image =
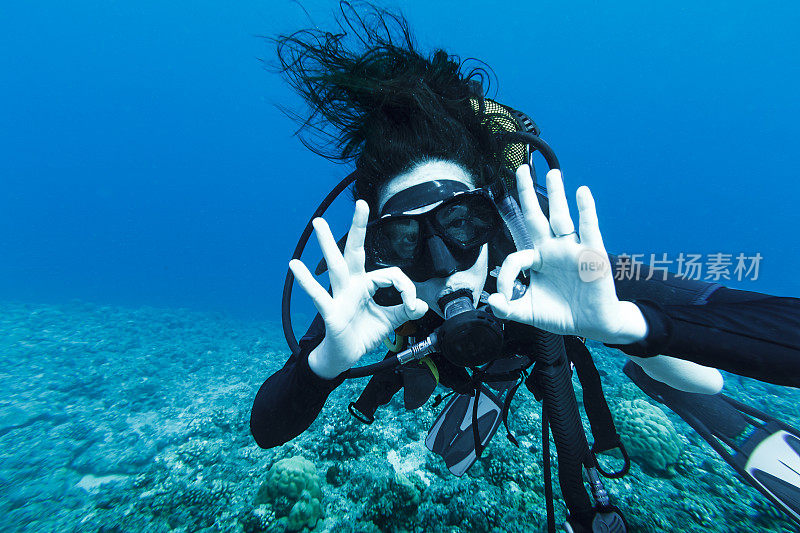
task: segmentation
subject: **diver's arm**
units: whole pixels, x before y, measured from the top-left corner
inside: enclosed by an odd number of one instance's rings
[[[308,355],[324,338],[325,329],[321,317],[317,315],[306,334],[299,342],[301,349],[300,354],[291,356],[283,368],[268,378],[259,389],[252,408],[250,423],[251,431],[258,445],[263,448],[269,448],[280,445],[294,438],[307,429],[319,414],[329,394],[345,379],[340,376],[331,380],[321,378],[310,369],[308,362]]]
[[[715,289],[702,305],[658,303],[653,299],[641,299],[634,301],[645,317],[648,325],[648,332],[645,340],[625,345],[610,345],[630,355],[642,357],[664,354],[779,385],[800,387],[800,299],[774,296],[720,287]]]
[[[416,290],[412,281],[396,267],[365,272],[364,240],[369,209],[365,201],[358,200],[343,254],[339,249],[326,222],[320,218],[314,219],[313,225],[329,271],[332,291],[326,291],[301,261],[296,259],[290,261],[290,268],[299,284],[309,296],[319,312],[307,334],[300,342],[301,353],[291,357],[284,367],[265,382],[257,393],[251,416],[251,430],[258,444],[266,448],[281,444],[295,437],[307,429],[320,412],[328,395],[344,378],[340,375],[357,363],[363,355],[377,347],[383,338],[401,324],[422,317],[428,310],[427,304],[416,297]],[[394,286],[401,294],[402,304],[386,307],[379,306],[372,298],[379,288]]]

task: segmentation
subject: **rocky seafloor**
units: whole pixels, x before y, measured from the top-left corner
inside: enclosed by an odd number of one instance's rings
[[[221,531],[225,532],[296,531],[544,531],[546,521],[541,461],[540,406],[524,388],[515,397],[509,421],[522,446],[515,448],[500,430],[480,461],[461,479],[450,475],[440,458],[425,449],[424,438],[440,407],[406,411],[399,393],[370,427],[353,420],[346,408],[366,382],[351,379],[333,392],[320,416],[303,435],[270,451],[258,448],[249,433],[250,402],[264,379],[283,365],[287,351],[278,325],[238,321],[224,316],[179,310],[131,309],[77,303],[55,306],[0,303],[0,370],[3,392],[0,402],[0,530],[5,531]],[[631,530],[709,532],[798,530],[756,491],[748,486],[677,416],[662,411],[622,375],[623,355],[594,343],[591,347],[622,434],[636,458],[626,478],[606,481],[606,488],[625,513]],[[800,427],[800,391],[725,375],[728,394]],[[564,504],[556,501],[556,517],[563,518]]]

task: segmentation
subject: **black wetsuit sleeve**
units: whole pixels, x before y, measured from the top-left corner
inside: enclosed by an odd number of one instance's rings
[[[258,445],[263,448],[269,448],[280,445],[294,438],[307,429],[319,414],[328,396],[344,380],[342,376],[329,380],[319,377],[308,366],[308,355],[324,338],[324,323],[318,314],[306,334],[299,342],[301,350],[299,354],[291,356],[284,366],[263,383],[256,395],[251,413],[250,424],[251,431]]]
[[[609,345],[633,356],[646,357],[662,354],[672,356],[771,383],[796,387],[800,387],[800,298],[778,297],[721,287],[715,289],[702,304],[671,304],[648,299],[634,299],[634,303],[640,308],[648,324],[648,334],[642,341],[626,345]]]

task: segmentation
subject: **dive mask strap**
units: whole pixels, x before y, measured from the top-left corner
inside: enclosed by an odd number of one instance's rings
[[[379,218],[388,214],[397,215],[451,198],[459,193],[465,192],[470,190],[469,186],[458,180],[432,180],[415,185],[398,192],[387,200],[379,211]]]

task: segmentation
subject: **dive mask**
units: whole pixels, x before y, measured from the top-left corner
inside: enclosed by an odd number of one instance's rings
[[[388,200],[381,210],[381,217],[367,225],[365,241],[365,247],[368,270],[387,267],[398,267],[413,281],[420,282],[439,277],[446,277],[457,271],[467,270],[475,264],[483,245],[489,242],[501,226],[502,221],[488,189],[470,190],[466,184],[453,180],[435,180],[419,184],[397,193]]]

